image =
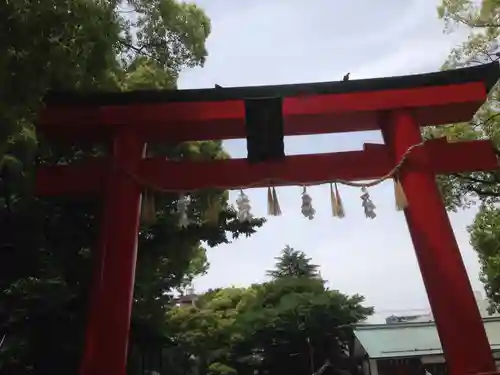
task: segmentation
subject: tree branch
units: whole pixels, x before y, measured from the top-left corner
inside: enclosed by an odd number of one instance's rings
[[[144,51],[144,49],[152,46],[142,45],[141,47],[133,46],[135,45],[129,43],[124,40],[119,40],[118,42],[122,45],[130,50],[132,50],[136,53],[142,56],[152,60],[159,64],[161,66],[165,66],[165,62],[163,62],[158,58],[155,57],[151,54]]]
[[[123,40],[119,40],[119,43],[126,47],[126,48],[131,49],[134,51],[139,54],[143,54],[143,52],[142,52],[145,47],[146,46],[141,46],[140,48],[133,45]],[[145,57],[149,57],[151,56],[147,56]]]
[[[500,197],[500,192],[494,192],[490,190],[483,190],[475,188],[471,188],[469,189],[478,195],[478,196],[483,197]]]
[[[471,23],[467,21],[467,25],[474,28],[496,28],[500,27],[500,24],[480,23]]]
[[[497,117],[500,116],[500,112],[499,112],[497,113],[496,113],[492,115],[482,122],[482,124],[486,124]]]
[[[453,17],[456,21],[460,22],[472,28],[488,28],[488,27],[492,28],[496,28],[500,27],[500,24],[491,23],[479,22],[472,22],[472,21],[460,16],[456,15],[457,16]]]
[[[470,182],[483,184],[490,185],[495,185],[500,183],[500,181],[495,178],[496,179],[492,181],[480,179],[478,178],[460,174],[449,174],[452,176],[461,179],[466,180]]]

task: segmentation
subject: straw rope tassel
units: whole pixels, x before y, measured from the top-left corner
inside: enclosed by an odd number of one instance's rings
[[[332,215],[335,217],[341,218],[345,216],[344,214],[344,210],[342,205],[342,201],[339,194],[337,184],[330,183],[330,195],[331,201]],[[334,187],[335,184],[335,189]]]
[[[273,196],[272,192],[271,187],[268,187],[267,197],[268,211],[268,215],[270,216],[274,216],[274,205]]]
[[[394,177],[395,198],[396,207],[397,211],[401,211],[408,207],[408,203],[406,195],[402,186],[398,178]]]
[[[282,214],[282,212],[279,203],[277,193],[275,188],[273,186],[272,190],[273,204],[274,211],[273,209],[274,215],[275,216],[281,216]]]
[[[331,204],[332,216],[336,217],[337,215],[338,204],[336,200],[336,198],[333,187],[333,183],[330,183],[330,194]]]
[[[268,187],[268,195],[267,193],[268,201],[268,215],[271,216],[281,216],[282,213],[280,207],[276,191],[274,187]]]
[[[345,215],[345,213],[343,205],[342,200],[339,193],[337,183],[334,184],[335,191],[336,213],[335,217],[343,218]]]
[[[149,189],[145,189],[143,193],[142,205],[141,210],[141,219],[142,223],[146,225],[150,225],[154,224],[156,220],[156,216],[155,201],[154,192],[150,191]]]

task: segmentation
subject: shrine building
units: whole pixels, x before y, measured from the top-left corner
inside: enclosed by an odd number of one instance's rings
[[[356,327],[355,332],[354,356],[362,361],[363,375],[416,375],[420,374],[431,375],[448,375],[448,370],[434,321],[427,322],[411,322],[384,324],[366,324]],[[500,371],[500,317],[483,317],[483,323],[498,370]],[[464,336],[464,340],[468,339]]]

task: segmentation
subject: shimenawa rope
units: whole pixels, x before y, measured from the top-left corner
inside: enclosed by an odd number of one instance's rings
[[[320,181],[310,184],[306,184],[272,178],[272,177],[263,179],[249,185],[236,188],[224,186],[211,186],[212,189],[224,190],[239,189],[237,190],[259,187],[266,185],[272,186],[275,185],[290,185],[305,186],[318,185],[330,183],[336,183],[348,186],[362,188],[366,188],[375,186],[391,178],[396,178],[400,170],[413,150],[424,145],[425,144],[425,140],[417,144],[410,146],[401,157],[397,165],[384,175],[377,179],[367,182],[356,182],[344,180],[330,180]],[[118,171],[125,174],[132,179],[138,184],[148,189],[160,192],[170,193],[181,191],[179,190],[175,190],[165,189],[161,187],[152,185],[135,174],[113,164],[113,168]],[[196,191],[201,189],[191,190]]]

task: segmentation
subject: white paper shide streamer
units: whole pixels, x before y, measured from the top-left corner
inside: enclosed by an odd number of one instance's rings
[[[240,190],[240,193],[236,201],[237,211],[237,219],[241,222],[248,222],[254,217],[251,213],[251,208],[250,201],[248,197],[243,191],[244,190]]]
[[[312,205],[312,200],[311,196],[307,193],[307,188],[305,187],[303,188],[302,197],[302,204],[301,209],[302,215],[310,220],[313,220],[316,212]]]

